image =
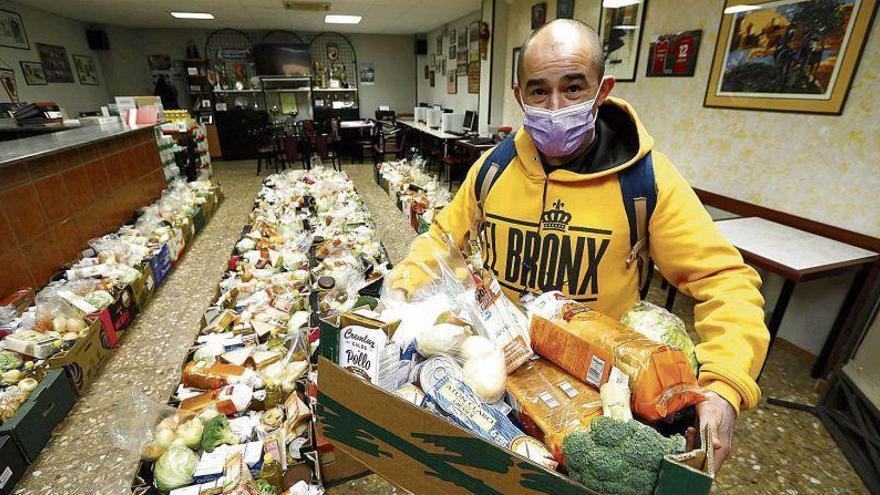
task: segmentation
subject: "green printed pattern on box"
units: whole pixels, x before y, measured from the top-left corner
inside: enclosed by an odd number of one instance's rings
[[[0,427],[0,436],[11,436],[29,462],[33,462],[48,442],[56,425],[64,419],[72,407],[75,401],[75,395],[70,383],[62,370],[51,370],[33,391],[27,400],[11,418]]]

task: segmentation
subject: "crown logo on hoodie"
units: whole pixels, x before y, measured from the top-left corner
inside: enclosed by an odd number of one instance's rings
[[[548,230],[554,230],[565,231],[572,218],[571,214],[563,210],[564,204],[558,199],[553,205],[553,208],[542,213],[541,218],[542,228]]]

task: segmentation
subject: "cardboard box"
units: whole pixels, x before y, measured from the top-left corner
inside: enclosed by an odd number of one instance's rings
[[[193,236],[203,230],[207,222],[207,218],[204,209],[204,205],[195,212],[191,218],[192,223],[194,228],[193,232]]]
[[[76,399],[73,389],[63,370],[51,370],[32,392],[27,400],[11,418],[0,427],[0,437],[7,436],[13,440],[27,461],[33,462],[48,442],[56,425],[62,421],[73,406]]]
[[[119,333],[128,327],[132,322],[138,313],[135,297],[131,286],[129,285],[117,293],[114,302],[107,307],[96,313],[88,316],[99,319],[107,335],[107,340],[111,348],[117,345],[119,337]]]
[[[336,448],[333,448],[325,452],[319,452],[320,471],[322,478],[322,483],[325,488],[336,486],[372,474],[369,469],[341,450]]]
[[[63,369],[75,391],[81,396],[98,374],[106,357],[113,346],[109,340],[108,335],[100,321],[96,319],[91,321],[87,335],[78,341],[69,349],[51,356],[46,362],[45,366],[51,369]]]
[[[149,260],[149,264],[151,269],[156,286],[161,285],[170,273],[173,265],[172,257],[170,251],[169,245],[167,243],[162,245],[161,249],[154,257]]]
[[[131,284],[132,291],[135,302],[140,312],[144,310],[152,299],[156,286],[155,278],[150,264],[145,261],[138,269],[142,275]]]
[[[591,490],[570,479],[536,464],[527,459],[487,441],[456,425],[360,379],[325,357],[333,351],[322,349],[318,364],[319,386],[317,411],[319,432],[334,445],[377,474],[409,492],[435,495],[496,493],[509,494],[595,494]],[[662,463],[656,494],[708,495],[713,479],[713,473],[705,468],[711,464],[711,455],[702,450],[677,456],[669,456]],[[324,344],[325,332],[332,339],[333,331],[326,331],[334,322],[326,321],[321,326],[321,348]]]
[[[16,484],[21,478],[25,472],[29,464],[11,437],[5,436],[0,438],[0,495],[7,495],[12,493]]]

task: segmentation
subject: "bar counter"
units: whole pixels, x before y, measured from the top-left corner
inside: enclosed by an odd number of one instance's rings
[[[75,259],[78,252],[86,247],[89,239],[113,230],[133,216],[136,210],[158,198],[166,185],[152,126],[130,126],[115,124],[107,126],[88,126],[0,143],[0,294],[7,294],[22,286],[42,287],[59,267]]]

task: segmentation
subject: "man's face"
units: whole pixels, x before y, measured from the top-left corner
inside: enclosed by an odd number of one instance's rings
[[[601,77],[591,61],[589,44],[579,40],[569,32],[550,33],[540,35],[532,41],[524,57],[522,71],[523,77],[514,88],[515,97],[526,105],[551,110],[556,110],[590,100],[597,95]],[[607,78],[598,96],[595,108],[601,106],[614,84],[613,79]]]

